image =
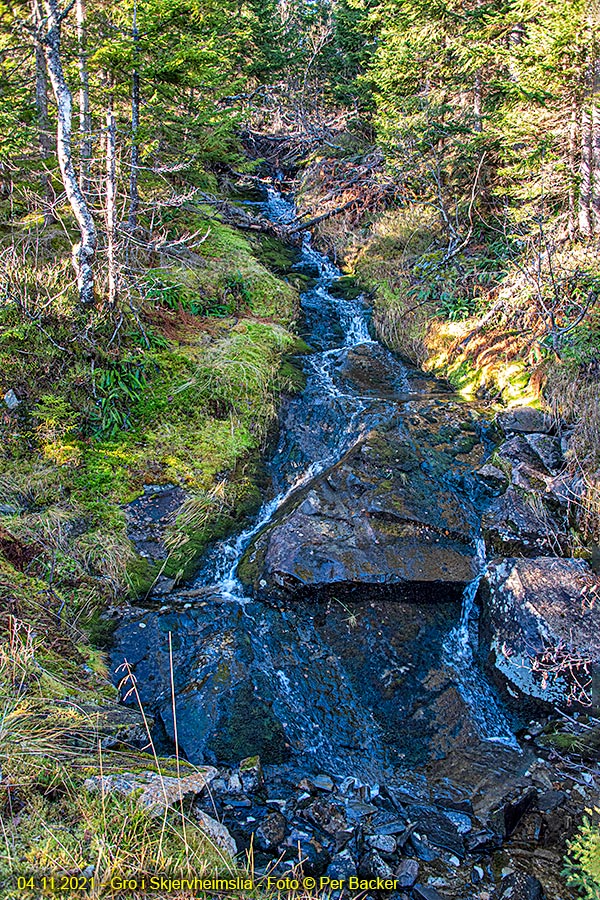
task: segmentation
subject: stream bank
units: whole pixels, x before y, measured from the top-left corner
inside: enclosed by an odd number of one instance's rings
[[[307,872],[399,878],[398,890],[426,899],[478,895],[532,897],[543,888],[512,873],[519,871],[544,882],[548,897],[569,896],[557,879],[566,836],[576,823],[571,790],[532,747],[531,729],[543,733],[549,706],[540,705],[523,679],[506,677],[518,651],[517,671],[529,668],[552,636],[558,645],[564,638],[564,618],[596,583],[585,562],[564,560],[577,569],[578,591],[569,594],[570,571],[553,599],[554,619],[540,605],[548,586],[529,572],[527,608],[538,606],[531,622],[511,617],[511,634],[503,633],[505,610],[523,605],[509,579],[527,557],[533,567],[559,551],[569,527],[569,503],[561,501],[561,446],[553,424],[524,412],[496,422],[483,404],[464,404],[445,383],[411,368],[373,340],[363,297],[345,298],[330,289],[342,273],[306,239],[297,268],[314,279],[302,296],[305,336],[313,351],[304,361],[306,388],[282,409],[280,438],[269,464],[272,494],[248,530],[213,546],[191,585],[173,590],[162,584],[145,606],[121,612],[111,663],[116,673],[126,658],[135,676],[142,703],[155,719],[154,741],[163,754],[174,751],[176,706],[178,747],[192,763],[218,766],[211,799],[242,852],[256,833],[259,867],[277,863],[278,872],[297,863],[299,845]],[[272,189],[263,209],[272,220],[286,223],[295,215],[293,203]],[[579,622],[582,645],[599,623],[592,603]],[[490,552],[504,559],[508,572],[487,567]],[[544,874],[530,854],[541,847],[546,853]],[[517,839],[526,847],[520,864],[510,848]],[[575,803],[593,801],[584,786]],[[563,669],[552,685],[563,692]]]

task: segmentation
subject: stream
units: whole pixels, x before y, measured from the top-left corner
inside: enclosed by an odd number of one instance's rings
[[[456,411],[458,402],[447,386],[404,364],[369,336],[369,313],[362,297],[344,300],[330,290],[342,273],[327,257],[316,250],[306,235],[297,269],[317,273],[313,284],[302,296],[305,333],[313,352],[302,359],[307,383],[302,393],[286,401],[282,411],[279,441],[268,464],[273,493],[249,528],[209,549],[194,582],[146,606],[127,610],[116,632],[111,664],[117,680],[123,659],[131,666],[143,704],[155,721],[154,738],[160,752],[173,752],[176,708],[178,745],[192,763],[232,764],[259,753],[264,766],[278,777],[322,773],[411,790],[415,796],[428,796],[432,786],[457,785],[468,793],[483,792],[526,769],[528,760],[513,735],[521,725],[507,709],[484,673],[478,653],[476,591],[485,563],[483,543],[477,534],[477,498],[470,497],[470,450],[451,457],[451,468],[439,476],[463,504],[470,576],[426,589],[418,582],[410,597],[379,573],[357,589],[349,589],[342,576],[329,591],[299,591],[288,604],[264,595],[270,588],[263,579],[254,593],[238,579],[238,567],[245,553],[303,496],[308,504],[311,489],[361,446],[372,430],[393,422],[403,434],[417,422]],[[286,223],[296,217],[293,202],[272,188],[262,209],[272,221]],[[328,573],[336,564],[324,553],[314,570]],[[487,440],[483,423],[479,445],[485,448]]]

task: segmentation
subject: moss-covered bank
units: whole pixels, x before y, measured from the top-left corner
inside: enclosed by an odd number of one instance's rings
[[[109,644],[111,629],[101,614],[111,603],[148,592],[159,575],[187,578],[206,544],[237,526],[261,503],[262,457],[284,393],[297,390],[303,381],[292,357],[304,347],[293,334],[298,308],[298,288],[284,277],[287,250],[261,235],[250,238],[221,221],[215,209],[206,206],[163,211],[161,241],[136,252],[139,277],[134,284],[122,282],[119,309],[80,310],[70,283],[68,245],[57,231],[56,240],[8,265],[0,316],[0,431],[0,801],[4,831],[0,843],[0,897],[15,897],[14,877],[25,872],[95,872],[98,896],[121,896],[110,888],[110,874],[190,868],[198,875],[234,872],[234,864],[205,837],[198,825],[175,811],[156,824],[129,799],[91,795],[82,787],[86,776],[103,772],[151,770],[174,776],[174,762],[155,758],[144,717],[132,727],[109,679],[102,652]],[[127,507],[150,486],[175,486],[184,500],[165,525],[165,557],[157,560],[140,555],[128,531]],[[24,888],[18,896],[37,896],[35,889]]]

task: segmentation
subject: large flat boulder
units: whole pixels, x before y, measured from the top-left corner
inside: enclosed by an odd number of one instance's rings
[[[550,415],[540,410],[530,407],[513,407],[499,413],[497,417],[498,423],[505,433],[520,433],[524,434],[541,433],[547,434],[552,432],[554,428],[554,423]]]
[[[584,560],[539,557],[531,559],[503,559],[492,562],[482,580],[480,591],[482,610],[480,624],[480,639],[492,670],[511,692],[561,704],[584,700],[590,691],[592,670],[600,660],[600,604],[596,601],[600,588],[600,581]]]
[[[240,563],[237,576],[258,595],[292,595],[301,590],[360,585],[436,585],[447,592],[460,589],[474,578],[478,569],[474,542],[479,518],[462,475],[480,463],[484,453],[477,430],[468,422],[457,423],[453,404],[444,409],[428,407],[410,418],[372,430],[339,462],[295,495],[283,506],[269,527],[259,534]]]

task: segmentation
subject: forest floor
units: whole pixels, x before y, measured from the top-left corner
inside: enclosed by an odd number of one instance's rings
[[[0,474],[0,757],[2,761],[0,863],[0,897],[38,897],[39,882],[17,886],[16,875],[95,872],[97,880],[119,872],[191,867],[197,875],[237,871],[194,823],[182,818],[153,824],[132,798],[104,797],[83,790],[83,780],[99,771],[154,771],[166,776],[190,772],[182,761],[157,760],[143,714],[132,725],[109,679],[104,658],[112,628],[101,615],[118,598],[144,596],[159,577],[185,578],[206,544],[244,521],[261,503],[262,458],[284,393],[296,391],[303,382],[291,359],[304,348],[294,334],[302,276],[285,278],[295,252],[268,235],[247,235],[223,222],[215,209],[205,204],[186,210],[165,210],[151,246],[136,251],[137,281],[126,287],[120,314],[110,309],[80,310],[65,283],[71,283],[68,241],[58,226],[43,230],[29,219],[0,237],[10,270],[0,314],[1,429]],[[158,560],[137,553],[128,536],[127,506],[149,486],[177,485],[186,501],[166,525],[164,555]],[[147,751],[135,754],[120,737],[134,727]]]

